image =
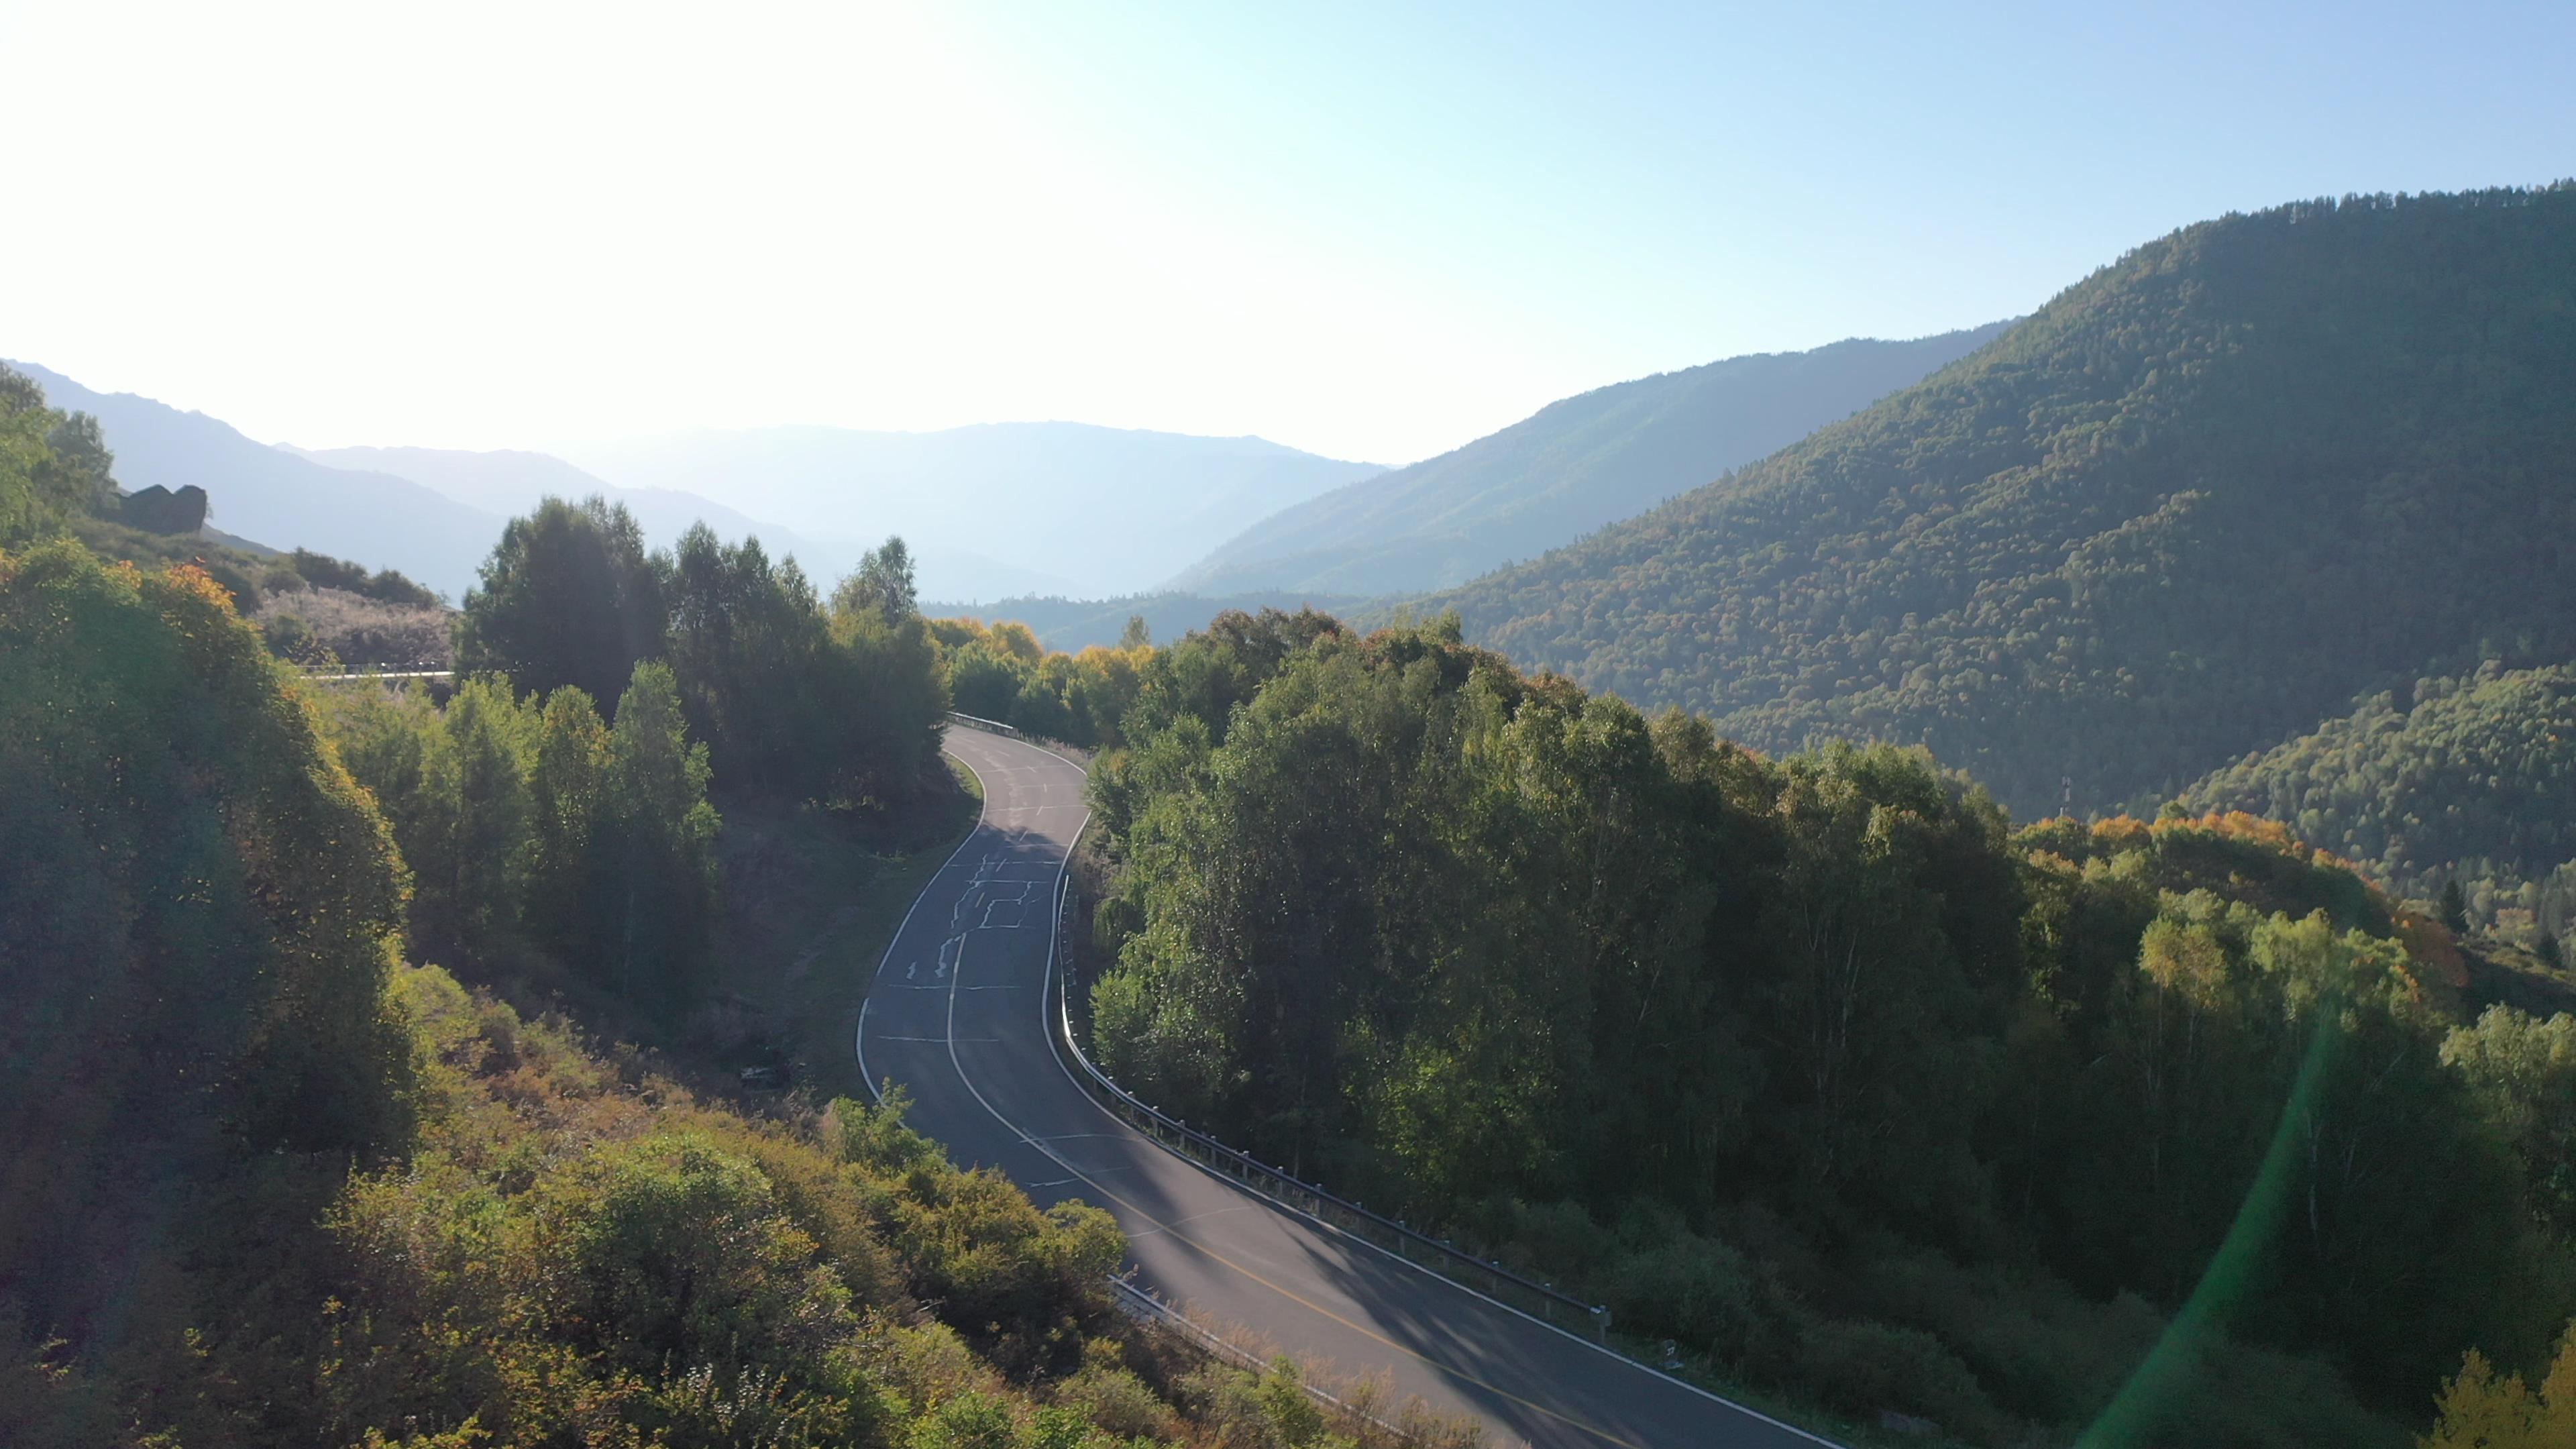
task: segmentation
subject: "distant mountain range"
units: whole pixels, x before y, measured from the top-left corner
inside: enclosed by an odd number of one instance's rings
[[[626,506],[636,519],[650,547],[667,548],[694,524],[702,521],[724,538],[758,537],[772,555],[792,554],[825,585],[854,564],[861,549],[847,544],[819,544],[773,522],[757,519],[699,494],[664,488],[620,488],[552,455],[518,450],[472,451],[406,447],[347,447],[288,450],[341,470],[390,474],[422,484],[452,499],[503,518],[527,513],[546,495],[576,499],[595,494]]]
[[[342,469],[252,440],[219,420],[127,393],[101,394],[41,366],[13,361],[5,364],[37,381],[54,407],[94,414],[115,457],[115,476],[126,488],[202,486],[210,496],[209,527],[277,550],[298,547],[401,572],[455,600],[472,581],[475,564],[488,552],[501,531],[503,516],[468,505],[411,479],[383,472]]]
[[[301,547],[404,573],[458,600],[509,518],[548,494],[602,495],[631,509],[651,544],[664,548],[700,519],[724,537],[758,536],[773,555],[794,554],[823,589],[891,533],[907,537],[925,594],[971,600],[1044,594],[1123,595],[1148,587],[1254,519],[1379,468],[1321,458],[1254,438],[1210,438],[1053,423],[991,425],[909,435],[811,427],[685,434],[588,450],[592,470],[544,453],[393,447],[303,449],[259,443],[219,420],[131,394],[103,394],[38,364],[6,363],[39,382],[53,405],[98,416],[125,487],[202,485],[211,497],[210,527],[266,547]]]
[[[1331,460],[1254,437],[1218,438],[1048,422],[983,425],[920,433],[874,432],[811,426],[692,432],[570,450],[574,461],[611,482],[635,488],[692,487],[816,539],[867,545],[900,533],[913,548],[925,597],[977,600],[1042,593],[1107,598],[1146,591],[1259,520],[1353,480],[1384,472],[1378,465]]]
[[[2199,224],[2135,249],[1961,362],[1775,455],[1544,557],[1422,602],[1459,608],[1471,639],[1645,703],[1706,711],[1721,732],[1771,751],[1834,735],[1919,742],[1988,783],[2017,813],[2154,802],[2214,769],[2349,711],[2356,696],[2500,659],[2508,667],[2576,657],[2576,212],[2576,187],[2306,203]]]
[[[1059,597],[1016,597],[989,604],[926,602],[921,607],[930,618],[968,616],[989,624],[1010,621],[1025,624],[1046,648],[1072,653],[1094,645],[1106,647],[1117,644],[1130,617],[1144,619],[1153,642],[1170,643],[1193,631],[1204,629],[1216,616],[1229,610],[1254,612],[1273,607],[1290,613],[1307,607],[1328,613],[1348,613],[1372,603],[1355,597],[1289,591],[1258,591],[1216,596],[1165,593],[1096,600],[1071,600]]]
[[[1850,340],[1805,352],[1749,355],[1607,386],[1551,404],[1519,423],[1440,456],[1339,488],[1260,521],[1169,581],[1173,590],[1206,594],[1285,589],[1348,595],[1406,594],[1455,585],[1503,565],[1553,549],[1777,450],[1927,375],[1995,338],[2008,323],[1908,341]]]

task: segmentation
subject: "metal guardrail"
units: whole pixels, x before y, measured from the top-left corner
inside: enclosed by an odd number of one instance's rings
[[[1173,1331],[1198,1351],[1219,1362],[1258,1374],[1270,1366],[1261,1356],[1208,1330],[1173,1306],[1121,1275],[1108,1278],[1115,1303],[1133,1318]],[[1354,1404],[1301,1377],[1298,1387],[1312,1400],[1349,1418],[1364,1421],[1381,1433],[1402,1442],[1405,1428]]]
[[[1178,1156],[1240,1181],[1252,1190],[1300,1214],[1556,1326],[1581,1331],[1606,1344],[1611,1315],[1607,1307],[1589,1303],[1483,1259],[1266,1164],[1135,1098],[1089,1059],[1072,1028],[1068,972],[1058,971],[1051,983],[1057,998],[1053,1024],[1079,1070],[1073,1075],[1104,1107]],[[1056,905],[1056,931],[1063,940],[1071,897],[1069,876],[1061,876]]]
[[[1027,739],[1026,735],[1018,729],[1005,723],[964,714],[951,710],[946,713],[951,720],[969,727],[1015,739]]]

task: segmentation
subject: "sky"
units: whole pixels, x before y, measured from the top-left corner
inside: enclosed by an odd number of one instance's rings
[[[13,135],[0,233],[0,352],[305,446],[553,447],[689,428],[804,423],[910,430],[1039,418],[1275,440],[1332,456],[1395,464],[1440,452],[1586,388],[1727,356],[1940,331],[2027,312],[2129,248],[2199,219],[2313,196],[2539,183],[2576,173],[2576,4],[1859,5],[946,4],[149,4],[0,0]]]

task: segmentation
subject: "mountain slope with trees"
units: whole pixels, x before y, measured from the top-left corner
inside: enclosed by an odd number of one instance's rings
[[[1706,710],[1723,733],[1772,751],[1835,735],[1920,744],[1974,772],[2020,812],[2056,807],[2065,780],[2080,807],[2152,803],[2222,764],[2344,711],[2356,696],[2495,659],[2524,666],[2576,658],[2576,651],[2576,247],[2576,183],[2539,189],[2307,202],[2196,225],[2130,252],[1958,365],[1770,458],[1570,547],[1444,595],[1476,641],[1634,699]]]
[[[1742,356],[1608,386],[1551,404],[1523,421],[1443,455],[1343,487],[1263,519],[1173,579],[1170,587],[1204,595],[1270,591],[1379,596],[1451,587],[1509,562],[1538,555],[1757,459],[1928,375],[1997,336],[2010,324],[1998,323],[1909,341],[1852,339],[1804,352]]]
[[[2393,693],[2376,694],[2346,716],[2205,776],[2178,797],[2189,811],[2244,811],[2277,819],[2303,839],[2340,853],[2397,891],[2429,901],[2457,882],[2466,918],[2482,925],[2506,924],[2558,935],[2576,919],[2576,665],[2509,671],[2490,662],[2467,676],[2417,680],[2404,707]]]

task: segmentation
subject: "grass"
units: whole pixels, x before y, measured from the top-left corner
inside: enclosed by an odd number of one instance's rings
[[[693,1018],[676,1053],[695,1066],[729,1073],[751,1065],[789,1066],[796,1090],[820,1104],[838,1096],[865,1096],[854,1048],[859,1011],[883,954],[918,894],[973,826],[981,811],[980,792],[970,775],[943,757],[956,788],[927,792],[917,802],[875,813],[722,799],[725,910],[709,1001]]]

